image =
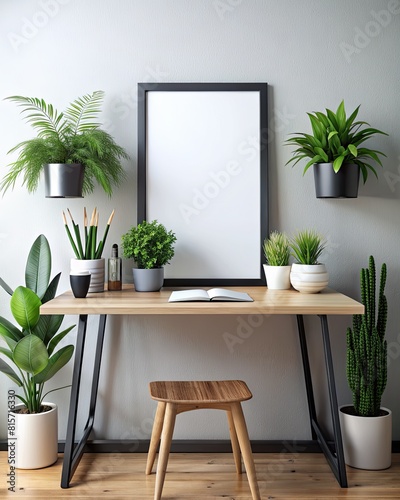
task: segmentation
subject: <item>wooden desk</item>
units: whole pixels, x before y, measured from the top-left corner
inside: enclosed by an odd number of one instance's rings
[[[107,315],[189,315],[193,314],[220,315],[247,315],[251,314],[276,315],[296,315],[303,365],[307,395],[312,438],[318,441],[341,487],[347,487],[347,481],[340,427],[327,315],[342,315],[363,314],[364,306],[356,301],[331,289],[327,289],[318,294],[301,294],[293,290],[276,291],[261,287],[229,287],[230,289],[248,292],[255,302],[201,302],[167,303],[172,289],[164,288],[159,292],[135,292],[131,286],[127,286],[121,291],[106,292],[95,294],[90,294],[84,299],[75,299],[71,292],[67,292],[41,306],[41,314],[79,314],[79,320],[65,448],[61,484],[61,488],[68,488],[71,480],[82,456],[84,448],[93,427],[106,320]],[[320,316],[331,413],[334,433],[334,451],[329,446],[327,440],[317,420],[304,324],[303,315],[316,315]],[[88,418],[81,440],[75,445],[76,422],[78,409],[82,367],[88,315],[100,315]]]

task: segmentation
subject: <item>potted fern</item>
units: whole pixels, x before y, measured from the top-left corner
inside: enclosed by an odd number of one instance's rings
[[[263,250],[266,262],[263,266],[266,278],[268,289],[290,289],[290,274],[291,266],[289,265],[290,249],[289,240],[285,233],[281,233],[277,231],[270,232],[269,238],[265,239],[263,243]]]
[[[365,308],[364,315],[353,315],[353,327],[347,329],[347,377],[349,386],[353,394],[353,404],[342,406],[339,411],[342,432],[345,460],[348,465],[361,469],[376,470],[388,468],[391,464],[392,428],[392,412],[388,409],[381,406],[381,399],[386,386],[387,378],[387,342],[385,338],[387,315],[387,300],[384,292],[387,274],[386,264],[382,264],[380,278],[378,297],[376,297],[376,273],[374,257],[370,255],[368,268],[361,269],[360,278],[361,300]]]
[[[5,359],[0,358],[0,370],[22,389],[22,393],[14,395],[22,402],[11,409],[8,417],[9,447],[12,442],[14,454],[13,458],[15,467],[25,469],[34,469],[49,466],[58,459],[58,433],[57,406],[45,398],[51,391],[44,393],[45,384],[73,357],[74,345],[68,345],[58,348],[59,344],[74,326],[58,332],[64,317],[60,315],[40,316],[40,306],[55,296],[61,273],[57,274],[50,282],[51,262],[50,249],[46,238],[41,234],[35,241],[28,256],[25,274],[25,286],[19,286],[13,291],[0,277],[0,285],[11,295],[10,308],[17,325],[13,324],[4,317],[0,317],[0,337],[5,341],[6,347],[0,347],[0,353]]]
[[[151,222],[143,221],[136,226],[131,228],[127,233],[122,236],[122,242],[123,256],[126,258],[133,258],[136,264],[136,268],[133,268],[133,278],[135,290],[139,292],[152,291],[157,291],[161,289],[164,279],[164,266],[171,260],[174,255],[174,244],[176,240],[176,236],[172,231],[168,231],[163,225],[156,220]]]
[[[364,142],[378,134],[389,135],[377,129],[363,126],[369,124],[363,121],[355,121],[359,111],[360,105],[347,118],[343,100],[338,107],[336,113],[327,108],[325,113],[321,112],[308,113],[313,133],[300,133],[288,139],[286,145],[296,146],[293,157],[286,163],[296,165],[300,160],[308,159],[302,175],[313,165],[316,194],[317,198],[336,198],[340,197],[353,198],[358,196],[359,177],[361,172],[364,183],[368,180],[368,172],[373,173],[377,178],[377,173],[374,167],[370,162],[375,162],[382,167],[380,156],[386,156],[383,152],[363,146]]]
[[[26,119],[38,133],[37,137],[17,144],[9,153],[20,152],[17,160],[10,165],[10,169],[0,184],[0,191],[6,192],[9,188],[13,188],[18,177],[22,176],[23,182],[29,192],[36,192],[41,174],[44,170],[46,197],[81,197],[94,191],[96,181],[110,197],[114,187],[119,185],[124,178],[124,171],[119,160],[129,158],[124,149],[117,145],[111,135],[102,129],[95,119],[101,110],[104,92],[96,91],[91,94],[84,95],[71,103],[64,112],[59,113],[52,104],[47,104],[45,100],[33,97],[13,96],[6,98],[21,107]]]
[[[290,276],[290,281],[293,287],[300,292],[305,293],[316,293],[322,290],[327,286],[329,277],[325,265],[319,262],[319,258],[324,250],[326,245],[324,237],[314,230],[302,230],[297,233],[290,241],[293,256],[297,260],[292,265]]]

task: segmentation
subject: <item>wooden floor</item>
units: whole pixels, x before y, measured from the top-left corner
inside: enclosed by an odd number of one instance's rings
[[[8,484],[6,475],[9,471],[6,452],[0,452],[0,498],[50,500],[57,500],[67,498],[84,499],[120,499],[149,500],[153,498],[155,474],[148,476],[144,475],[146,454],[85,454],[74,476],[70,489],[61,489],[59,485],[62,461],[62,455],[54,466],[44,469],[32,471],[16,470],[16,492],[7,492]],[[400,499],[400,454],[394,454],[392,467],[384,471],[365,471],[347,468],[349,489],[340,489],[323,455],[306,453],[293,455],[288,453],[276,454],[254,454],[262,499],[283,499],[287,500],[302,499],[312,500],[337,499]],[[245,474],[237,477],[231,454],[171,454],[162,499],[251,500],[250,492]]]

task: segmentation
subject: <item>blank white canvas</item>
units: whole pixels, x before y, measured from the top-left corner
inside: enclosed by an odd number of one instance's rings
[[[258,92],[214,91],[203,92],[189,91],[161,92],[153,91],[147,94],[147,220],[157,220],[176,233],[175,256],[165,270],[165,278],[235,278],[240,279],[260,277],[260,143],[260,97]]]

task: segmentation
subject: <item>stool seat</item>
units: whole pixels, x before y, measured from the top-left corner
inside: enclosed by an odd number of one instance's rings
[[[179,404],[212,403],[226,403],[239,402],[251,399],[252,394],[244,381],[237,380],[227,380],[223,381],[156,381],[149,384],[151,398],[157,401],[169,402]]]
[[[164,482],[176,416],[181,413],[201,409],[210,409],[225,410],[227,414],[233,454],[237,473],[241,474],[242,470],[241,456],[242,454],[253,500],[261,500],[247,428],[242,409],[241,402],[251,399],[252,394],[244,381],[236,380],[224,380],[222,381],[158,381],[150,382],[149,386],[151,399],[158,401],[150,443],[146,467],[146,474],[150,474],[154,464],[158,446],[161,440],[159,457],[157,467],[154,500],[160,500]]]

